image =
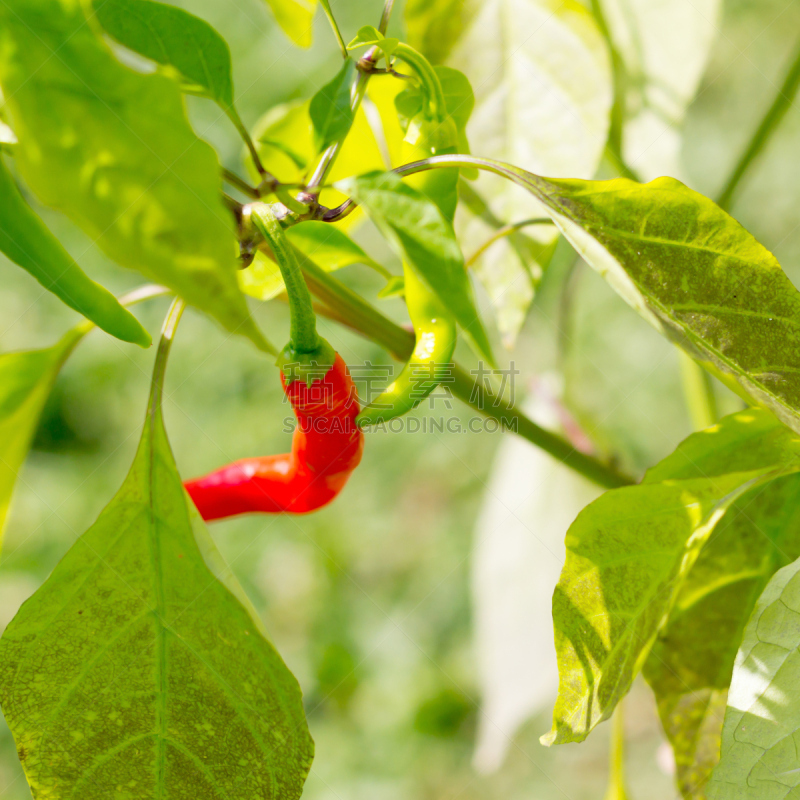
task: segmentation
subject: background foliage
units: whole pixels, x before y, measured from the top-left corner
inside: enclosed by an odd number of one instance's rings
[[[480,701],[470,591],[475,526],[500,436],[453,434],[372,434],[361,467],[340,502],[308,519],[248,518],[214,525],[213,536],[261,614],[271,638],[302,685],[317,754],[306,789],[307,798],[483,797],[599,798],[606,778],[606,725],[578,748],[541,748],[537,738],[548,726],[548,710],[527,723],[512,744],[503,769],[488,777],[477,777],[470,764]],[[18,486],[0,565],[0,625],[6,624],[21,601],[34,591],[120,485],[135,451],[153,355],[94,333],[81,345],[60,375]],[[622,454],[625,468],[638,472],[669,453],[692,429],[681,395],[677,353],[636,317],[593,271],[580,267],[569,279],[571,303],[565,310],[554,298],[567,276],[558,254],[513,351],[521,396],[533,375],[554,366],[561,351],[566,355],[569,406],[593,438]],[[211,322],[189,311],[174,347],[164,411],[181,472],[194,475],[232,458],[281,450],[288,437],[280,430],[287,415],[274,370],[241,338],[227,336]],[[800,22],[800,8],[783,0],[727,0],[707,73],[688,112],[683,150],[684,176],[693,189],[716,195],[786,66]],[[185,0],[177,4],[213,23],[231,45],[239,113],[250,127],[273,104],[308,97],[336,72],[339,55],[319,14],[315,48],[298,56],[259,0]],[[796,286],[800,281],[800,228],[797,221],[800,169],[795,153],[800,117],[793,108],[735,207],[734,214],[775,254]],[[28,275],[2,262],[0,351],[50,345],[76,318]],[[674,797],[671,781],[658,766],[662,737],[650,696],[636,688],[629,702],[631,795],[656,799]],[[35,208],[90,276],[119,293],[137,281],[115,267],[65,217]],[[189,99],[195,130],[215,146],[228,167],[238,166],[241,145],[223,112],[210,103]],[[0,731],[0,796],[14,800],[29,796],[7,729]],[[335,0],[331,4],[348,40],[377,10],[372,0]],[[323,332],[348,361],[384,360],[383,352],[326,324]],[[288,319],[282,305],[254,306],[256,318],[270,341],[283,341]],[[374,258],[398,267],[373,231],[364,226],[356,238]],[[382,287],[380,278],[360,269],[340,274],[369,295]],[[136,313],[153,332],[167,306],[164,301]],[[402,320],[400,303],[388,300],[383,310]],[[452,414],[466,416],[464,408],[454,404]]]

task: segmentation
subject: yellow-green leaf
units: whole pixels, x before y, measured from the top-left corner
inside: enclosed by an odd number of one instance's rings
[[[750,410],[725,418],[717,427],[690,437],[641,485],[610,491],[582,511],[567,533],[567,558],[552,602],[560,682],[551,733],[542,739],[547,745],[583,740],[594,727],[609,716],[630,687],[648,655],[664,618],[670,610],[709,536],[734,502],[759,486],[800,471],[800,436],[775,422],[767,412]],[[700,466],[696,472],[686,466],[693,458]]]
[[[110,797],[147,798],[299,798],[313,755],[298,684],[267,639],[258,618],[218,552],[180,481],[163,425],[160,398],[167,347],[161,342],[143,435],[130,471],[121,488],[90,529],[78,539],[41,588],[22,607],[0,640],[0,705],[13,734],[33,796],[61,800],[71,797],[106,800]]]
[[[624,179],[603,182],[545,179],[506,164],[482,158],[453,159],[458,164],[480,165],[531,191],[576,250],[643,318],[746,399],[769,409],[785,424],[800,432],[800,295],[781,268],[776,258],[734,219],[707,198],[671,178],[661,178],[645,185]]]
[[[122,65],[92,30],[79,1],[28,0],[21,4],[0,4],[0,80],[19,142],[14,151],[21,176],[43,202],[69,215],[114,260],[174,289],[190,303],[214,316],[227,330],[247,336],[263,350],[273,351],[253,322],[236,281],[236,245],[233,221],[222,203],[218,161],[213,150],[194,135],[188,123],[179,88],[173,81],[159,74],[142,75]]]
[[[118,302],[111,293],[88,277],[25,201],[0,157],[0,252],[35,277],[43,287],[57,296],[66,304],[86,317],[108,333],[124,341],[132,342],[148,348],[151,343],[151,337],[134,316]]]
[[[66,334],[58,343],[49,348],[33,351],[0,354],[0,544],[16,479],[29,450],[43,408],[62,365],[90,326],[85,323]]]
[[[798,696],[798,675],[800,657],[800,559],[782,569],[773,577],[760,597],[747,624],[735,662],[723,728],[720,760],[707,787],[708,800],[788,800],[797,794],[797,787],[800,782],[800,757],[796,743],[800,728]]]

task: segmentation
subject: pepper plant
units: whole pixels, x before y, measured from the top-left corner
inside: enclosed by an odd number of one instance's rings
[[[546,746],[581,741],[614,713],[641,672],[652,690],[675,759],[677,786],[686,798],[791,798],[800,779],[800,692],[795,678],[800,652],[797,503],[800,496],[800,296],[773,255],[727,212],[743,181],[789,107],[800,82],[799,56],[716,201],[678,181],[668,152],[692,95],[653,78],[647,56],[630,47],[616,1],[407,0],[402,21],[390,0],[345,36],[329,0],[319,1],[341,54],[341,67],[320,79],[312,97],[269,109],[252,130],[237,112],[229,46],[212,26],[181,8],[149,0],[0,0],[0,251],[86,319],[49,348],[0,356],[0,526],[50,392],[64,363],[95,326],[131,348],[153,344],[131,307],[167,295],[174,298],[157,343],[141,438],[130,472],[115,496],[9,624],[0,640],[0,703],[35,798],[297,798],[315,755],[299,688],[203,522],[242,513],[307,513],[336,500],[369,444],[369,428],[406,415],[438,386],[604,490],[565,530],[567,557],[551,603],[560,683]],[[583,259],[648,323],[683,352],[687,391],[699,429],[643,475],[628,475],[612,453],[584,448],[535,422],[481,371],[504,362],[542,277],[565,255]],[[247,338],[277,374],[298,418],[291,454],[238,461],[200,479],[179,475],[164,426],[162,397],[169,353],[185,307],[209,316],[231,336]],[[81,228],[111,260],[151,281],[119,298],[90,279],[28,203],[31,194]],[[385,392],[358,400],[342,358],[317,332],[317,315],[373,341],[404,366]],[[241,170],[228,169],[188,121],[186,94],[215,102],[243,142]],[[266,0],[275,21],[298,47],[310,47],[315,0]],[[252,318],[248,299],[289,303],[289,345],[274,347]],[[402,262],[402,277],[372,259],[351,236],[371,222]],[[361,295],[332,273],[361,263],[386,281],[377,298]],[[625,797],[618,713],[609,798]],[[529,86],[504,74],[516,52],[530,59]],[[403,297],[412,325],[398,325],[379,305]],[[716,397],[729,389],[738,397],[735,413],[717,419]],[[545,59],[531,42],[541,28],[551,44]],[[507,51],[480,52],[491,36],[504,37]],[[694,89],[705,65],[687,58]],[[467,343],[453,364],[457,335]]]

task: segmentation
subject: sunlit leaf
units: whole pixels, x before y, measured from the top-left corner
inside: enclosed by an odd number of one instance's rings
[[[0,252],[34,276],[42,286],[104,330],[122,340],[148,347],[152,343],[149,334],[129,311],[121,306],[113,295],[86,275],[25,201],[0,157]]]
[[[285,233],[291,243],[327,272],[332,272],[342,268],[356,264],[365,264],[382,272],[381,267],[365,253],[363,249],[342,231],[324,222],[308,221],[288,228]],[[239,279],[242,290],[249,295],[263,301],[271,299],[284,290],[284,284],[278,264],[259,252],[254,262],[248,269],[239,271]]]
[[[671,0],[667,3],[648,0],[596,0],[599,4],[610,31],[611,39],[625,69],[624,100],[626,122],[623,132],[623,154],[628,164],[646,180],[665,175],[682,178],[680,155],[683,123],[688,108],[698,89],[718,27],[721,0]]]
[[[186,82],[186,88],[214,99],[227,112],[232,108],[234,100],[230,51],[226,42],[214,28],[203,20],[178,8],[151,0],[94,0],[94,12],[104,31],[125,47],[163,66],[172,67]]]
[[[664,727],[675,752],[678,784],[686,798],[703,798],[704,787],[718,759],[726,694],[743,629],[759,595],[775,572],[800,555],[800,527],[797,523],[800,476],[792,475],[774,481],[747,494],[735,502],[709,538],[681,588],[644,667],[644,674],[654,691]],[[772,460],[774,444],[785,439],[786,429],[767,411],[753,410],[727,418],[721,430],[715,427],[690,437],[672,456],[647,473],[644,484],[673,479],[687,480],[751,467],[759,460],[764,464]]]
[[[580,513],[567,535],[567,560],[553,600],[560,682],[552,732],[542,739],[548,744],[583,740],[598,723],[609,717],[643,665],[663,620],[710,534],[733,503],[751,490],[778,478],[800,471],[800,436],[773,421],[764,411],[746,411],[726,418],[716,427],[690,437],[641,485],[610,491]],[[692,457],[704,466],[702,478],[680,472]]]
[[[313,20],[317,5],[317,0],[266,0],[280,26],[289,38],[297,45],[306,48],[312,44]]]
[[[385,236],[400,257],[404,258],[443,301],[469,337],[478,354],[488,362],[493,363],[491,348],[477,310],[461,252],[452,227],[432,201],[405,183],[395,173],[371,173],[339,182],[338,187],[358,202]]]
[[[723,727],[720,762],[714,771],[707,788],[708,800],[774,800],[793,797],[800,782],[800,757],[796,743],[800,727],[800,714],[798,700],[798,673],[800,662],[800,560],[782,569],[773,577],[760,597],[745,628],[741,646],[736,657]]]
[[[222,203],[218,161],[213,149],[196,137],[188,123],[178,85],[161,74],[142,75],[122,65],[91,29],[79,3],[54,0],[30,0],[22,4],[0,4],[0,79],[19,141],[14,152],[21,176],[43,202],[69,215],[112,259],[174,289],[189,302],[215,317],[230,331],[245,335],[263,349],[271,350],[251,319],[236,280],[236,246],[233,221]]]
[[[106,799],[113,796],[175,798],[196,797],[299,797],[314,751],[306,726],[299,686],[267,639],[247,599],[219,555],[180,481],[163,427],[160,398],[165,352],[161,350],[143,435],[131,469],[118,493],[88,531],[79,538],[36,594],[24,604],[0,640],[0,702],[35,797]]]
[[[354,113],[351,106],[351,92],[356,73],[356,65],[352,59],[347,59],[335,77],[315,94],[309,105],[309,112],[314,130],[315,151],[319,153],[334,143],[345,138],[354,121]]]
[[[772,255],[742,226],[710,200],[671,178],[662,178],[645,185],[624,179],[600,182],[544,179],[506,165],[475,158],[471,163],[483,163],[532,192],[542,202],[547,213],[587,263],[600,273],[627,303],[663,335],[672,340],[735,391],[752,402],[767,407],[785,424],[800,432],[800,295]]]
[[[64,362],[90,326],[84,324],[66,334],[55,346],[41,350],[0,354],[0,544],[16,479],[29,450],[42,411],[58,374]]]
[[[736,655],[745,625],[758,597],[774,573],[800,555],[800,526],[798,516],[800,505],[800,476],[794,475],[777,480],[746,495],[734,504],[712,534],[680,590],[674,606],[655,643],[643,671],[655,694],[661,719],[675,755],[677,783],[686,799],[700,800],[705,796],[704,788],[718,759],[727,692]]]
[[[612,82],[606,44],[591,14],[576,0],[464,0],[460,2],[411,3],[406,13],[412,42],[435,59],[447,52],[446,63],[462,71],[475,89],[476,106],[467,132],[473,153],[510,162],[544,176],[593,178],[606,144],[612,100]],[[501,240],[477,263],[475,271],[496,308],[499,329],[508,346],[516,339],[551,251],[543,247],[539,262],[523,264],[507,240]],[[503,225],[542,215],[541,205],[506,182],[493,177],[485,177],[478,186],[493,214]],[[465,214],[456,224],[466,253],[474,252],[495,231],[482,220]],[[542,245],[550,245],[558,234],[552,229],[538,228],[527,233]]]

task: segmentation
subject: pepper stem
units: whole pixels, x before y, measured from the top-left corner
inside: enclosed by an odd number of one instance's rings
[[[290,345],[297,354],[308,354],[316,352],[320,346],[321,340],[316,328],[316,319],[311,296],[304,279],[296,257],[284,233],[279,221],[275,216],[270,206],[262,203],[256,203],[249,206],[252,224],[264,237],[272,252],[281,272],[288,297],[291,316]]]
[[[245,207],[245,213],[249,213],[250,223],[262,235],[269,246],[281,272],[289,302],[291,322],[289,343],[279,356],[278,364],[283,370],[287,382],[302,380],[309,384],[324,376],[335,361],[335,351],[317,332],[313,302],[298,262],[297,257],[270,205],[262,203],[254,203]]]
[[[444,120],[447,115],[446,101],[441,83],[438,76],[430,62],[420,53],[406,43],[401,42],[394,48],[393,55],[404,62],[409,66],[420,83],[427,98],[431,115],[437,119]]]

